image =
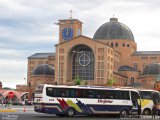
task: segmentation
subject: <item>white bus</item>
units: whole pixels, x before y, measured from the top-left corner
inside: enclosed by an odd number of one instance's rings
[[[141,98],[141,102],[142,114],[147,115],[151,115],[153,107],[159,104],[160,104],[160,93],[158,91],[154,90],[140,89],[137,90],[139,91]]]
[[[46,85],[41,85],[37,86],[34,97],[34,110],[37,112],[52,114],[56,114],[58,116],[64,116],[66,115],[71,117],[72,116],[79,114],[83,115],[102,114],[114,114],[125,115],[135,113],[133,114],[138,114],[139,111],[141,111],[141,105],[137,103],[140,98],[139,92],[137,90],[129,89],[124,89],[108,87],[94,86],[70,86],[54,85],[50,85],[44,84]]]

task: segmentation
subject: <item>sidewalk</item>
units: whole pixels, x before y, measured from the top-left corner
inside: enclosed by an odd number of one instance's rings
[[[21,112],[26,113],[26,112],[29,113],[34,113],[34,107],[32,106],[20,106],[16,105],[18,106],[12,105],[5,107],[5,105],[1,106],[3,105],[0,105],[0,113],[10,113],[14,112],[19,113],[23,113]]]
[[[0,113],[14,113],[18,111],[15,109],[13,109],[9,106],[5,107],[5,105],[1,106],[0,107]]]

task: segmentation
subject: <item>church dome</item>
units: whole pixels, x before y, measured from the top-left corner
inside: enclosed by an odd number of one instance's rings
[[[160,64],[156,63],[148,65],[144,68],[142,75],[159,75],[160,73]]]
[[[55,71],[53,67],[47,64],[42,64],[40,65],[39,65],[32,71],[32,75],[50,75],[54,76],[55,75]]]
[[[110,22],[105,23],[101,26],[98,29],[95,33],[93,39],[100,39],[105,40],[120,39],[130,40],[134,41],[134,37],[131,30],[125,25],[122,23],[118,22],[118,19],[116,18],[110,18]]]
[[[119,71],[137,71],[137,70],[129,66],[125,65],[124,66],[120,66],[118,70]]]

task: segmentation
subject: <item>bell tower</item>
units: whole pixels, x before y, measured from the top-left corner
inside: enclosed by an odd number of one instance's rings
[[[72,10],[70,11],[71,15],[70,13],[70,18],[68,19],[59,20],[59,22],[55,24],[59,25],[59,43],[73,39],[75,37],[82,35],[82,22],[77,19],[73,19],[72,16]]]

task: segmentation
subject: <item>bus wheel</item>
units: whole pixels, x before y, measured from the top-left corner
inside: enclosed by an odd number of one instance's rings
[[[150,115],[151,114],[151,110],[150,109],[146,109],[144,110],[143,111],[143,115]]]
[[[120,116],[124,116],[123,117],[128,115],[128,111],[125,109],[123,109],[122,111],[121,109]]]
[[[69,117],[73,117],[75,114],[75,110],[73,108],[69,108],[67,111],[67,116]]]

